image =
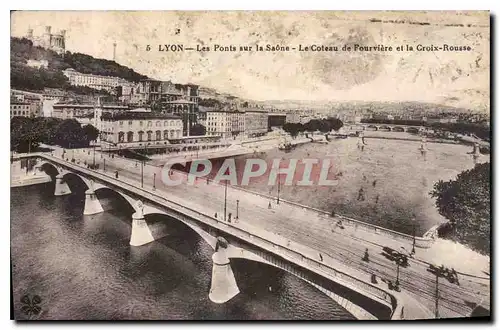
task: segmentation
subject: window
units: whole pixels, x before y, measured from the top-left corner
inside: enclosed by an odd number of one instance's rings
[[[121,126],[123,126],[123,121],[120,121],[119,124]]]
[[[161,122],[159,121],[157,121],[156,124],[157,127],[160,127],[161,126]]]
[[[139,122],[140,126],[143,126],[143,121],[141,121]]]
[[[164,126],[167,126],[168,122],[166,121],[164,121]]]
[[[127,134],[127,142],[133,142],[133,134],[134,136],[133,132],[129,131]]]
[[[148,121],[148,122],[147,126],[150,127],[152,126],[152,121]]]
[[[132,120],[131,122],[130,120],[128,123],[129,126],[133,124]]]
[[[139,131],[138,134],[138,138],[139,142],[142,142],[143,140],[143,136],[144,132],[143,131]],[[142,121],[141,122],[142,124]]]
[[[157,130],[159,131],[156,131],[156,140],[161,140],[162,139],[161,136],[161,131]]]
[[[152,131],[148,131],[147,134],[147,141],[151,141],[152,139]]]
[[[124,142],[124,132],[119,132],[118,137],[119,142]]]

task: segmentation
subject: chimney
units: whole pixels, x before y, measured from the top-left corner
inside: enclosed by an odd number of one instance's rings
[[[116,43],[113,43],[113,61],[117,60],[116,59]]]
[[[65,37],[66,35],[66,30],[61,30],[60,32],[61,36]]]
[[[28,29],[27,32],[27,37],[28,39],[32,39],[33,35],[33,29]]]
[[[45,28],[45,32],[46,34],[50,34],[51,32],[51,26],[46,26]]]

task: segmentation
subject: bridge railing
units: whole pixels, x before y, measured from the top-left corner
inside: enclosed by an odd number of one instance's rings
[[[285,258],[301,266],[311,269],[316,273],[328,275],[327,277],[333,277],[343,285],[360,289],[387,303],[394,311],[397,306],[397,302],[394,297],[384,290],[370,284],[355,277],[339,271],[323,262],[319,262],[313,258],[289,248],[284,244],[279,243],[275,240],[258,235],[237,227],[230,223],[225,222],[175,202],[162,195],[157,191],[152,192],[146,189],[138,187],[136,182],[128,182],[122,178],[117,180],[113,176],[91,170],[77,164],[69,162],[59,158],[40,153],[36,154],[25,155],[28,157],[40,157],[63,165],[73,170],[88,176],[96,177],[107,184],[111,184],[123,189],[120,185],[126,184],[126,189],[140,196],[146,197],[160,205],[174,205],[174,209],[181,210],[181,212],[199,221],[236,237],[269,252]]]

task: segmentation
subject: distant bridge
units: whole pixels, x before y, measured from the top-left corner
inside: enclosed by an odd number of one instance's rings
[[[358,124],[354,124],[349,126],[350,130],[365,131],[363,130],[384,131],[405,132],[414,133],[418,133],[421,131],[425,130],[425,126],[411,125],[404,125],[388,124],[366,123],[360,123]]]

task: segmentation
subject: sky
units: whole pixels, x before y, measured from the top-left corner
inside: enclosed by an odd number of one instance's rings
[[[63,29],[67,30],[66,49],[72,52],[86,53],[99,58],[113,59],[113,43],[117,44],[116,61],[152,78],[183,83],[194,83],[247,99],[258,100],[357,101],[420,101],[489,109],[489,48],[490,40],[488,12],[286,12],[191,12],[173,11],[169,12],[67,11],[17,11],[11,15],[11,36],[23,37],[28,28],[33,28],[35,37],[44,33],[44,26],[51,25],[53,33]],[[471,51],[457,52],[433,51],[415,51],[417,44],[441,46],[445,44],[471,47]],[[186,47],[209,46],[211,51],[159,52],[158,45],[181,44]],[[393,51],[342,51],[342,45],[390,45]],[[255,52],[255,44],[283,45],[297,48],[288,52]],[[254,46],[251,52],[215,52],[214,45]],[[298,51],[299,44],[303,47],[313,45],[337,46],[339,51]],[[397,46],[413,45],[414,51],[398,51]],[[146,51],[147,45],[151,45],[151,51]]]

